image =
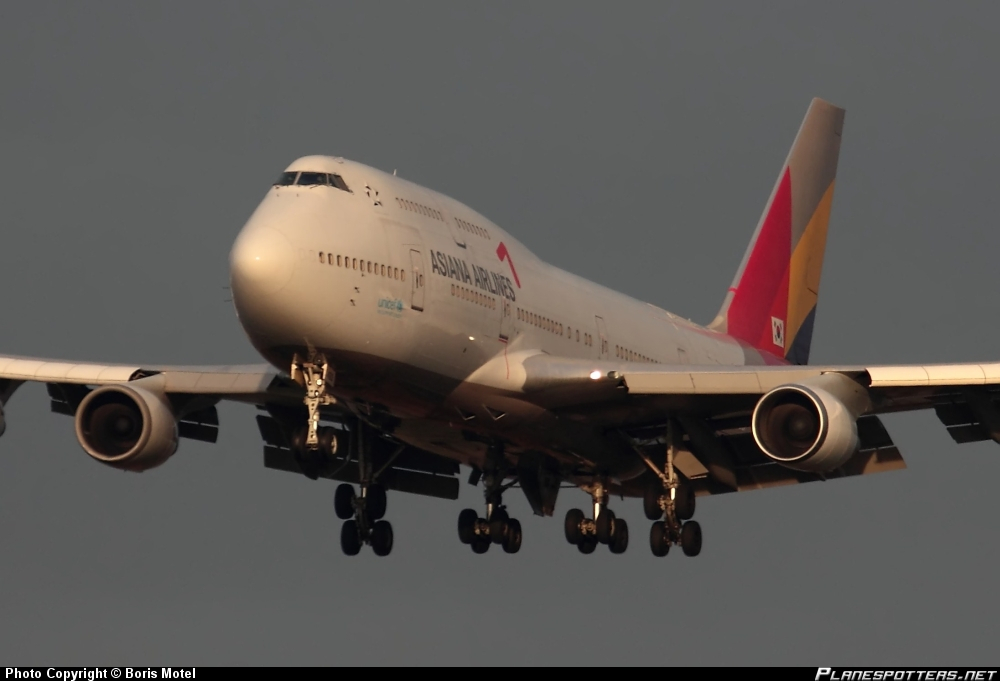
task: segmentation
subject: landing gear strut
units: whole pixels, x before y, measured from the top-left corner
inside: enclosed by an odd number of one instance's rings
[[[338,486],[334,498],[335,515],[345,521],[342,527],[340,541],[343,552],[348,556],[358,555],[363,544],[370,544],[377,556],[388,556],[393,546],[393,533],[391,524],[383,519],[387,504],[385,488],[376,483],[372,468],[372,444],[374,435],[363,421],[355,418],[350,431],[350,450],[345,461],[353,459],[357,462],[360,481],[360,495],[356,494],[354,486],[346,483]],[[293,449],[301,469],[309,478],[316,479],[325,457],[331,460],[337,454],[338,440],[333,428],[319,428],[321,406],[335,404],[335,398],[326,391],[334,377],[327,362],[321,357],[302,362],[297,355],[291,365],[291,377],[306,388],[304,402],[308,414],[306,427],[295,432]]]
[[[661,484],[654,484],[647,488],[644,497],[644,511],[648,519],[654,521],[651,527],[649,538],[651,550],[654,556],[662,557],[667,555],[672,545],[680,545],[685,555],[694,557],[700,553],[702,545],[702,534],[699,522],[691,520],[695,510],[695,496],[690,484],[682,484],[675,470],[674,461],[676,453],[675,426],[670,420],[667,430],[667,447],[666,464],[662,472],[643,454],[643,459],[658,476]]]
[[[628,526],[625,520],[617,517],[607,506],[608,496],[605,484],[598,482],[591,488],[593,503],[593,519],[587,518],[580,509],[570,509],[567,513],[564,526],[566,539],[571,544],[576,545],[579,551],[584,554],[593,553],[599,543],[607,544],[612,554],[624,554],[628,545]]]
[[[474,553],[481,554],[487,552],[491,544],[500,544],[506,553],[513,554],[519,551],[522,539],[521,525],[518,520],[510,518],[502,501],[502,494],[511,485],[505,485],[504,481],[509,471],[503,452],[502,445],[496,444],[489,447],[482,475],[486,505],[486,518],[479,517],[474,509],[465,509],[460,513],[458,521],[458,530],[460,541],[465,544],[470,545]]]
[[[383,519],[387,509],[387,496],[384,486],[376,483],[372,474],[371,445],[372,434],[366,424],[359,419],[353,425],[351,442],[354,447],[361,481],[359,496],[353,485],[346,483],[339,485],[334,496],[334,508],[338,518],[344,520],[340,539],[343,552],[349,556],[358,555],[363,544],[370,544],[376,556],[388,556],[393,546],[393,532],[391,524]]]

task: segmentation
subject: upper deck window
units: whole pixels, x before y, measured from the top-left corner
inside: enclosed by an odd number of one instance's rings
[[[328,173],[305,171],[300,172],[294,171],[285,171],[274,184],[274,186],[288,186],[292,185],[303,186],[332,186],[345,191],[351,191],[341,176],[336,174]]]

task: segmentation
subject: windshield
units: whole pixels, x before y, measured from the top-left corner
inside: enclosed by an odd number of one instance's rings
[[[274,186],[288,186],[292,185],[303,186],[332,186],[342,190],[350,192],[350,190],[341,176],[335,174],[320,172],[304,171],[300,172],[296,171],[285,171],[274,184]]]
[[[286,186],[293,185],[299,172],[293,171],[286,171],[274,182],[274,186]]]

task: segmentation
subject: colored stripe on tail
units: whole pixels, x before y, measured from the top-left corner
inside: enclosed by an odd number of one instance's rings
[[[728,334],[758,349],[795,364],[807,364],[809,356],[845,111],[819,99],[814,99],[805,117],[725,300],[710,328]]]

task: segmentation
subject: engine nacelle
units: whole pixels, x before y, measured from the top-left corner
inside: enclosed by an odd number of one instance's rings
[[[93,390],[82,400],[76,412],[75,423],[77,437],[84,450],[93,458],[112,467],[130,471],[144,471],[160,465],[176,452],[179,438],[177,421],[167,401],[162,397],[145,389],[129,385],[110,385]]]
[[[859,443],[856,420],[872,407],[866,390],[856,382],[841,374],[831,373],[775,388],[760,399],[752,416],[753,437],[760,448],[768,457],[787,468],[807,472],[829,472],[843,465],[856,453]]]

